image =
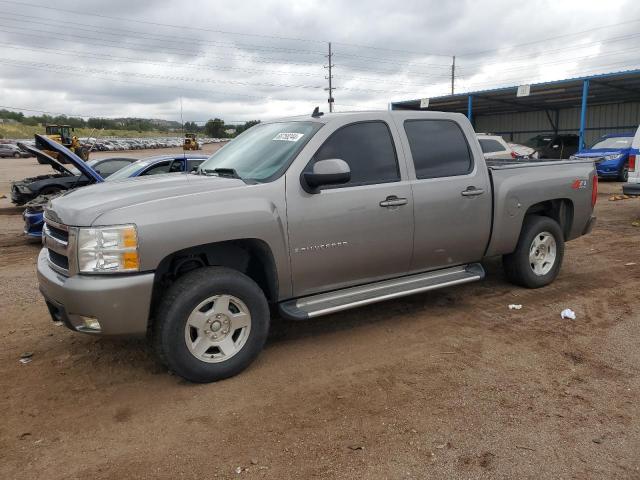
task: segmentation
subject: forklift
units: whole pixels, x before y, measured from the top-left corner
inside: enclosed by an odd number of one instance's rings
[[[46,132],[46,136],[69,149],[85,161],[89,160],[89,149],[81,144],[77,136],[72,133],[75,129],[67,125],[46,125],[45,128]],[[57,152],[49,151],[44,151],[46,153],[54,158],[58,157]]]
[[[200,146],[198,142],[197,141],[196,134],[194,133],[186,133],[185,136],[183,146],[183,150],[187,151],[188,150],[199,150]]]

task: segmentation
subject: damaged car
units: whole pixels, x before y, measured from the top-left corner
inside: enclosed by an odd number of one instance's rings
[[[93,162],[86,162],[66,148],[51,144],[52,140],[40,135],[36,135],[36,144],[38,148],[26,146],[24,147],[43,161],[52,165],[60,173],[61,169],[72,172],[67,168],[41,150],[50,147],[60,152],[66,162],[72,164],[79,173],[79,177],[87,180],[83,183],[76,184],[64,189],[43,192],[24,204],[26,208],[23,214],[23,218],[25,223],[24,232],[28,237],[41,238],[43,223],[43,209],[50,200],[70,190],[86,185],[134,177],[170,173],[181,173],[193,171],[209,157],[205,155],[191,155],[182,153],[174,155],[167,155],[133,160],[115,172],[110,172],[106,178],[89,164]]]
[[[86,175],[75,167],[66,166],[46,154],[38,157],[40,163],[48,164],[54,169],[56,173],[47,174],[26,178],[12,183],[11,190],[11,202],[18,206],[24,205],[42,195],[53,195],[64,191],[93,183],[95,178]],[[138,159],[132,158],[117,158],[95,159],[85,163],[104,179]],[[27,146],[24,148],[33,148]]]

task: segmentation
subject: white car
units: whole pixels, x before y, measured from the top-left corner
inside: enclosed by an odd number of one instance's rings
[[[530,147],[523,145],[515,143],[508,142],[508,144],[518,157],[532,159],[530,158],[536,159],[539,157],[539,153],[534,149]]]
[[[623,193],[627,195],[640,195],[640,166],[638,163],[638,158],[640,155],[640,126],[639,126],[634,136],[629,154],[628,163],[628,180],[623,186]]]
[[[477,134],[478,140],[482,149],[485,159],[516,159],[518,156],[501,136],[485,134]]]

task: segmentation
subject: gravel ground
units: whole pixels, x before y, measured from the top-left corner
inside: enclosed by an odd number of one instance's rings
[[[640,198],[608,202],[609,193],[620,191],[620,183],[603,182],[597,208],[598,224],[593,233],[568,244],[563,270],[554,285],[538,290],[524,290],[506,283],[499,259],[486,262],[489,278],[485,281],[382,303],[308,322],[290,323],[276,318],[266,350],[244,374],[216,384],[192,385],[170,375],[157,363],[143,341],[103,339],[77,334],[53,324],[39,295],[34,271],[39,245],[26,242],[21,235],[21,221],[18,215],[0,215],[0,411],[0,479],[207,478],[281,478],[383,479],[425,478],[586,479],[640,478],[640,316],[640,228],[631,225],[640,215]],[[575,309],[577,320],[561,320],[561,309]],[[20,364],[20,355],[33,351],[32,362]],[[523,304],[522,310],[508,310],[510,303]]]

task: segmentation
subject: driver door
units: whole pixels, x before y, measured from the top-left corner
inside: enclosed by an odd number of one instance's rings
[[[287,177],[287,209],[289,240],[294,296],[301,296],[375,281],[405,274],[411,261],[413,234],[413,202],[403,157],[399,157],[396,152],[397,138],[393,125],[381,120],[379,115],[370,121],[347,124],[335,130],[325,139],[303,170],[309,171],[316,161],[335,158],[344,160],[350,166],[351,178],[349,183],[321,188],[319,193],[311,194],[304,191],[300,184],[300,170],[289,171]]]

